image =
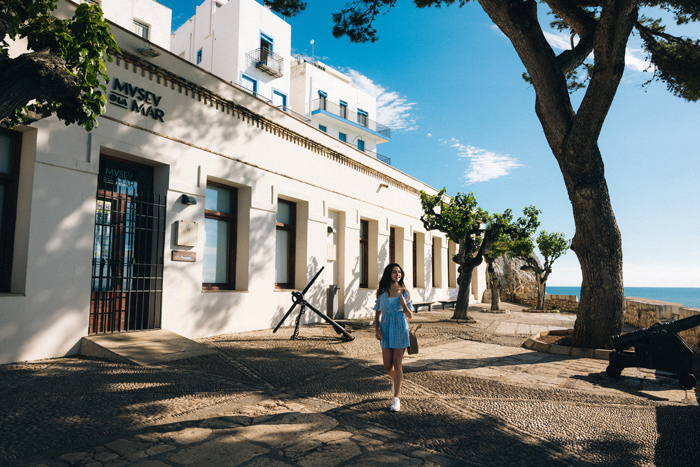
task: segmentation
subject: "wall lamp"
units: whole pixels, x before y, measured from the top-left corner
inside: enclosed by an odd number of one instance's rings
[[[157,57],[161,55],[160,52],[159,52],[154,49],[150,47],[145,47],[137,50],[142,55],[149,58],[153,58]]]
[[[383,188],[388,188],[389,186],[388,184],[384,183],[380,183],[379,187],[380,189]]]
[[[336,229],[332,226],[328,225],[330,226],[327,226],[327,230],[328,234],[332,234],[337,233]]]
[[[185,194],[181,195],[180,200],[183,205],[196,205],[197,201],[195,197],[194,197],[190,195]]]

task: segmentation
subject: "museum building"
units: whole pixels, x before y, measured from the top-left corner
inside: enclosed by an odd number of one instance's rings
[[[304,61],[290,56],[289,25],[253,0],[205,1],[214,16],[233,6],[256,14],[231,19],[246,24],[258,49],[262,40],[273,40],[277,59],[283,59],[275,76],[266,71],[270,49],[240,62],[238,71],[224,78],[196,64],[197,52],[170,51],[170,10],[151,0],[111,0],[132,16],[110,17],[110,0],[100,2],[120,48],[108,63],[107,110],[91,133],[52,117],[27,126],[0,130],[0,364],[78,354],[82,337],[94,334],[165,329],[189,338],[275,328],[292,304],[290,292],[304,289],[311,278],[322,271],[304,298],[333,318],[371,317],[380,274],[390,261],[402,264],[414,301],[434,302],[456,298],[457,267],[450,259],[457,247],[439,232],[425,231],[421,221],[420,190],[433,194],[438,191],[378,158],[376,152],[339,137],[345,128],[379,144],[391,138],[372,127],[364,131],[356,109],[376,111],[376,104],[357,92],[363,102],[337,96],[349,109],[353,120],[320,108],[318,88],[334,76],[298,85],[305,90],[304,109],[292,110],[293,79],[282,77]],[[473,275],[472,297],[481,297],[485,275],[481,269]],[[60,0],[56,16],[70,17],[77,4]],[[253,91],[242,84],[243,75],[262,83]],[[307,312],[303,322],[321,321]],[[12,53],[22,53],[21,44],[13,44]],[[328,72],[315,66],[313,73]]]

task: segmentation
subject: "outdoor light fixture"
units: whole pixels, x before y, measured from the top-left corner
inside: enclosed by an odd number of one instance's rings
[[[389,186],[388,184],[384,183],[380,183],[379,187],[380,189],[383,188],[388,188]]]
[[[328,234],[333,234],[337,232],[335,228],[334,227],[329,225],[328,227],[327,225],[327,230]]]
[[[180,199],[181,203],[185,205],[196,205],[197,203],[196,198],[190,195],[184,194],[180,197]]]
[[[146,47],[144,48],[138,49],[138,52],[144,56],[149,58],[153,58],[157,57],[161,55],[160,52],[159,52],[154,49],[150,47]]]

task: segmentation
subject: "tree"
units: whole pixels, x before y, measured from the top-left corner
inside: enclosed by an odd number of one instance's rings
[[[459,193],[454,197],[446,199],[444,188],[435,195],[429,195],[421,190],[421,202],[424,213],[421,217],[424,227],[429,230],[437,230],[446,234],[449,239],[458,245],[457,253],[452,259],[458,266],[458,294],[453,319],[471,319],[468,315],[469,295],[473,269],[483,261],[484,253],[496,242],[503,237],[515,238],[523,234],[525,226],[529,228],[537,222],[537,211],[533,206],[524,210],[525,218],[520,218],[514,224],[510,208],[501,214],[491,214],[479,207],[473,193],[466,195]]]
[[[97,125],[96,118],[106,110],[106,84],[109,80],[103,58],[109,48],[118,49],[113,37],[98,5],[85,3],[78,6],[72,19],[62,20],[51,15],[59,0],[0,0],[0,84],[0,123],[9,127],[21,123],[30,123],[54,114],[68,125],[75,122],[89,131]],[[8,40],[14,41],[26,39],[28,51],[16,57],[10,57]]]
[[[634,29],[639,34],[655,68],[653,79],[663,80],[674,95],[693,101],[700,99],[700,41],[667,34],[661,21],[642,16],[639,9],[645,7],[671,12],[679,25],[700,19],[700,1],[690,0],[477,0],[481,7],[511,42],[522,62],[536,95],[535,110],[551,150],[559,165],[572,207],[576,231],[570,248],[576,253],[582,272],[581,299],[572,341],[574,346],[598,348],[608,344],[611,336],[621,332],[624,290],[623,286],[621,237],[614,215],[604,174],[604,164],[598,144],[599,135],[620,83],[625,65],[625,48]],[[372,21],[396,4],[397,0],[354,0],[333,16],[335,37],[346,35],[354,42],[376,41],[378,36]],[[538,14],[538,4],[545,5],[554,15],[554,26],[571,33],[571,48],[557,55],[546,39]],[[413,0],[418,7],[454,5],[464,6],[472,0]],[[569,91],[586,88],[578,109],[574,108]],[[587,70],[587,86],[577,80],[578,70]],[[287,0],[283,3],[305,4],[299,0]]]
[[[491,291],[491,311],[498,311],[500,300],[500,282],[495,270],[494,263],[498,257],[511,255],[515,246],[529,240],[539,226],[539,222],[537,218],[541,211],[535,209],[533,205],[524,210],[528,220],[532,218],[532,222],[524,222],[524,218],[519,219],[515,230],[510,232],[503,232],[496,241],[489,246],[485,251],[484,256],[484,260],[487,264],[487,269],[489,280],[489,287]]]
[[[536,277],[538,296],[536,309],[541,310],[545,310],[546,282],[552,271],[552,265],[554,261],[567,252],[570,247],[570,241],[568,241],[563,233],[548,233],[543,229],[536,239],[537,247],[544,259],[544,264],[540,265],[536,259],[532,254],[534,250],[533,240],[529,237],[513,243],[510,254],[524,260],[526,264],[520,269],[533,271]]]

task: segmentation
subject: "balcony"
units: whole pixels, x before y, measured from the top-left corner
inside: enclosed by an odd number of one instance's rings
[[[260,48],[247,53],[246,56],[249,61],[255,64],[256,68],[276,78],[279,78],[283,76],[283,66],[284,58],[272,52],[266,48]]]
[[[321,114],[326,115],[350,125],[359,130],[367,131],[380,138],[386,141],[390,141],[391,137],[391,132],[390,128],[367,118],[366,116],[352,111],[345,106],[341,106],[323,99],[317,99],[312,102],[311,115]]]

